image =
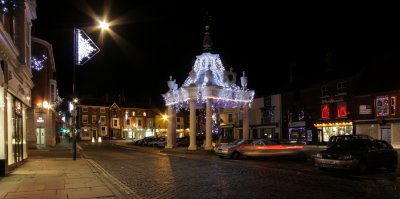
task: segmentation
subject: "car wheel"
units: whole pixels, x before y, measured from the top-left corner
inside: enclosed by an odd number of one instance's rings
[[[231,158],[234,159],[239,159],[240,157],[240,153],[237,151],[236,151],[232,153]]]
[[[366,172],[368,168],[366,162],[364,160],[360,160],[357,167],[357,170],[359,174],[363,174],[366,173]]]
[[[390,172],[392,172],[396,171],[397,167],[397,162],[395,160],[391,160],[390,164],[385,168]]]

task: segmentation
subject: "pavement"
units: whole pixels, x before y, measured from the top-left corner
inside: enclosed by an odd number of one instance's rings
[[[85,159],[78,154],[76,160],[73,160],[73,156],[72,143],[64,140],[55,147],[43,149],[32,149],[28,150],[28,160],[18,167],[14,169],[5,177],[0,177],[0,197],[5,199],[14,198],[62,199],[95,198],[132,198],[116,181],[110,180],[109,174],[92,160]]]

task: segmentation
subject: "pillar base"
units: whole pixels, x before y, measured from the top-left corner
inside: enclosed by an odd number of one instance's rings
[[[197,146],[190,146],[189,145],[188,150],[197,150]]]
[[[211,146],[205,146],[204,149],[207,150],[213,150],[213,147]]]
[[[171,149],[175,147],[172,146],[165,146],[165,149]]]

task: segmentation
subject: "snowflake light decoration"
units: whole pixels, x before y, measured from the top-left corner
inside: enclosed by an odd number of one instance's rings
[[[100,51],[100,50],[90,38],[84,31],[80,29],[76,29],[75,35],[76,49],[75,48],[77,55],[75,62],[76,65],[83,65],[96,54]]]
[[[46,55],[42,55],[40,58],[33,56],[31,58],[31,68],[37,71],[41,71],[44,67],[44,63],[47,59],[47,56]]]

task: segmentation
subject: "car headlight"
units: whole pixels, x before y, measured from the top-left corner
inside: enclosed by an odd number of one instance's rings
[[[349,160],[353,159],[353,156],[351,155],[342,155],[341,157],[340,155],[338,159],[341,160]]]
[[[320,153],[318,153],[314,156],[317,158],[322,158],[322,154]]]

